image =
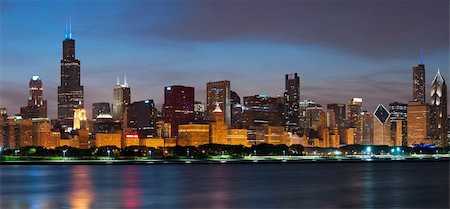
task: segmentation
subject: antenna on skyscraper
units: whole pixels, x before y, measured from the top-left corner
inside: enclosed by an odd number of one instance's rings
[[[72,39],[72,35],[71,24],[71,16],[69,19],[69,39]]]
[[[424,61],[423,63],[423,49],[421,49],[419,55],[419,64],[423,65]]]
[[[117,75],[117,83],[115,84],[120,85],[119,75],[118,77]]]
[[[127,86],[128,86],[126,78],[126,74],[124,77],[124,85]]]

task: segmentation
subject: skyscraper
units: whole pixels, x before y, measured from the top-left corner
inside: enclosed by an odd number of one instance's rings
[[[241,100],[239,96],[236,92],[232,91],[230,91],[231,107],[232,112],[231,115],[231,127],[234,128],[242,128],[242,109]]]
[[[75,41],[72,37],[71,24],[68,28],[66,24],[65,40],[63,42],[63,54],[61,62],[61,84],[58,88],[58,119],[60,122],[62,129],[69,132],[72,128],[74,112],[74,109],[84,108],[84,89],[80,82],[80,61],[76,59],[75,54]]]
[[[127,105],[130,104],[131,100],[131,92],[125,77],[124,78],[124,82],[122,85],[120,82],[119,77],[117,77],[117,81],[113,94],[113,118],[114,120],[122,122],[124,118],[123,114]]]
[[[47,116],[47,101],[43,99],[43,87],[41,79],[37,75],[33,75],[29,82],[29,96],[27,106],[21,108],[21,113],[22,117],[26,119],[31,118],[46,118]]]
[[[425,103],[426,102],[425,97],[425,67],[423,63],[422,63],[417,66],[413,67],[413,101]]]
[[[230,85],[230,81],[226,80],[222,81],[210,82],[207,83],[207,112],[209,120],[213,121],[214,120],[214,116],[213,112],[216,108],[216,104],[218,103],[220,107],[220,108],[223,112],[225,122],[229,127],[231,124],[231,106]]]
[[[426,143],[426,144],[430,143],[428,136],[429,106],[419,101],[409,101],[407,109],[407,138],[408,146],[412,146],[414,144]]]
[[[393,140],[392,140],[395,144],[397,146],[407,146],[407,104],[400,103],[396,102],[389,104],[390,119],[391,127],[391,131]]]
[[[174,138],[178,133],[178,126],[181,124],[187,124],[194,121],[194,87],[189,87],[178,85],[174,85],[165,87],[164,91],[164,95],[163,114],[164,121],[171,124],[171,134]]]
[[[286,74],[285,77],[285,89],[284,96],[285,102],[284,100],[285,106],[285,129],[288,131],[294,131],[294,132],[298,131],[299,127],[299,117],[300,105],[299,107],[300,99],[300,79],[296,73],[293,74]]]
[[[97,103],[93,103],[92,106],[92,119],[94,120],[96,119],[98,115],[103,114],[111,114],[110,108],[110,104],[106,102],[101,102]]]
[[[135,102],[131,103],[127,109],[128,121],[127,127],[131,128],[136,131],[140,139],[147,138],[152,138],[156,136],[156,109],[153,100],[147,99],[147,100]]]
[[[444,79],[438,69],[438,71],[434,78],[432,82],[431,89],[431,95],[430,118],[430,136],[434,143],[439,146],[444,147],[448,146],[447,129],[448,124],[447,123],[447,87]]]
[[[355,128],[354,131],[354,143],[357,144],[362,144],[362,131],[363,127],[362,118],[362,98],[352,98],[348,105],[348,118],[349,126],[353,128]]]
[[[376,145],[385,145],[392,146],[393,144],[391,141],[390,121],[389,120],[390,114],[388,110],[381,104],[379,104],[373,114],[373,144]]]
[[[363,128],[362,131],[362,140],[361,144],[364,145],[368,145],[373,144],[373,115],[369,112],[365,110],[362,113]]]
[[[332,104],[327,104],[327,109],[330,110],[330,109],[334,111],[335,115],[335,122],[337,127],[340,128],[344,128],[346,124],[346,105],[344,104],[340,104],[334,103]]]
[[[280,110],[280,99],[277,97],[270,97],[264,94],[258,94],[260,95],[249,96],[243,97],[244,103],[244,111],[242,115],[242,122],[243,128],[248,129],[257,126],[283,126],[282,110]]]

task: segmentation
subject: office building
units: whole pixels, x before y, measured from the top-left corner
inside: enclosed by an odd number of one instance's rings
[[[396,102],[389,104],[390,119],[391,127],[392,140],[395,144],[395,146],[407,146],[407,104]]]
[[[299,122],[300,100],[300,79],[296,72],[295,74],[285,74],[285,87],[284,98],[285,110],[284,114],[285,118],[285,127],[287,131],[292,131],[297,132],[299,129]]]
[[[216,104],[219,104],[220,108],[223,112],[224,119],[225,123],[229,126],[231,126],[231,104],[230,85],[230,81],[226,80],[222,81],[210,82],[207,83],[207,113],[208,119],[212,121],[215,120],[213,112],[216,108]]]
[[[412,101],[424,103],[426,103],[425,96],[426,95],[425,92],[425,65],[422,63],[417,66],[414,66],[413,69],[413,99]]]
[[[354,129],[354,143],[357,144],[362,144],[362,131],[363,127],[362,118],[362,98],[353,98],[349,101],[348,106],[348,110],[347,108],[348,115],[347,120],[348,118],[349,127],[355,128]]]
[[[248,129],[253,126],[281,126],[284,124],[283,119],[283,113],[282,98],[276,97],[270,97],[265,94],[258,94],[260,95],[249,96],[243,97],[244,103],[244,107],[242,115],[242,127]]]
[[[203,103],[199,101],[195,101],[194,104],[194,122],[199,123],[203,123],[207,121],[206,114],[206,105]]]
[[[102,102],[98,103],[93,103],[92,106],[92,119],[94,120],[96,119],[98,115],[102,114],[106,114],[111,115],[110,104],[106,102]]]
[[[127,121],[127,127],[135,131],[138,135],[140,139],[147,138],[152,138],[156,137],[157,130],[156,129],[156,109],[153,100],[148,99],[143,101],[134,102],[128,105],[127,112],[126,112],[128,120]]]
[[[236,92],[232,91],[230,92],[231,104],[231,112],[232,110],[231,117],[231,127],[234,128],[238,129],[242,128],[242,121],[243,107],[241,103],[241,100],[239,96]]]
[[[365,110],[362,113],[362,121],[363,125],[362,140],[361,144],[364,145],[369,145],[373,144],[373,115],[369,112]]]
[[[422,144],[420,143],[428,144],[432,142],[429,140],[428,136],[429,106],[420,101],[409,101],[407,108],[407,142],[408,146],[412,146],[414,144]]]
[[[376,145],[385,145],[392,146],[393,144],[391,141],[391,125],[389,120],[390,114],[388,110],[381,104],[379,104],[373,114],[373,144]]]
[[[340,128],[344,128],[346,125],[346,113],[347,115],[346,109],[346,105],[344,104],[332,103],[334,104],[327,104],[327,109],[329,110],[333,110],[335,114],[335,122],[337,127]]]
[[[60,85],[58,88],[58,119],[61,125],[62,131],[69,132],[74,127],[71,127],[73,123],[74,110],[77,109],[84,108],[84,89],[80,82],[81,78],[80,71],[80,61],[76,59],[75,52],[75,41],[72,36],[71,26],[66,27],[65,39],[63,42],[63,54],[61,62],[61,76]]]
[[[178,133],[178,126],[182,124],[187,124],[194,121],[195,116],[194,109],[194,87],[189,87],[178,85],[174,85],[165,87],[164,92],[163,117],[165,122],[171,124],[171,132],[172,137],[176,137]]]
[[[47,118],[47,100],[43,100],[43,85],[41,80],[39,76],[35,75],[30,79],[29,84],[29,96],[27,106],[23,107],[21,107],[20,111],[22,116],[24,119],[33,118]]]
[[[120,122],[123,122],[124,118],[124,113],[127,105],[131,103],[131,90],[126,80],[126,77],[124,77],[124,82],[122,85],[120,82],[119,77],[117,77],[117,81],[113,92],[113,103],[112,107],[113,111],[113,119]]]
[[[448,127],[447,120],[447,87],[444,79],[441,74],[439,70],[438,71],[434,78],[432,82],[431,89],[431,94],[430,117],[430,126],[429,133],[430,137],[437,146],[444,147],[448,146],[447,127]]]

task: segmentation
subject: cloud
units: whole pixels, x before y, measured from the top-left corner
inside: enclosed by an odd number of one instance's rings
[[[349,0],[341,1],[327,1],[323,0],[315,1],[304,0],[300,1],[196,1],[178,2],[170,1],[162,6],[160,1],[155,7],[164,7],[168,12],[158,18],[166,24],[151,24],[152,20],[147,18],[152,13],[142,9],[133,11],[133,17],[139,16],[142,20],[150,23],[131,28],[126,32],[142,38],[152,37],[156,36],[182,42],[213,42],[233,40],[242,40],[246,41],[261,40],[302,46],[307,45],[315,45],[334,48],[356,54],[378,58],[394,58],[410,56],[411,52],[415,53],[422,49],[429,51],[445,50],[448,54],[449,20],[449,2],[445,0],[428,1],[424,0],[400,1],[384,1],[380,0],[362,1]],[[130,21],[130,15],[126,15],[121,19],[125,23]]]

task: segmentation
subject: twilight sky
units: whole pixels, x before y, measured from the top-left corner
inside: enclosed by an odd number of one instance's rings
[[[196,100],[205,101],[207,81],[231,80],[231,86],[241,97],[264,93],[272,96],[281,95],[284,90],[284,74],[298,72],[301,80],[301,99],[311,99],[325,106],[328,102],[347,103],[351,97],[363,97],[364,108],[372,113],[378,103],[406,102],[412,98],[412,67],[419,63],[418,54],[423,49],[426,69],[427,93],[429,102],[429,86],[439,67],[445,79],[449,83],[449,0],[301,0],[296,1],[264,0],[260,1],[244,0],[218,1],[207,0],[165,1],[136,0],[126,1],[111,0],[75,1],[0,0],[1,14],[0,59],[0,107],[7,107],[9,114],[19,113],[19,108],[26,105],[29,78],[35,74],[41,76],[44,86],[44,96],[48,101],[49,117],[56,118],[57,100],[57,87],[60,83],[60,63],[65,26],[71,16],[73,36],[76,41],[76,56],[81,62],[81,77],[85,90],[85,107],[90,118],[91,104],[95,102],[111,102],[117,75],[126,76],[132,92],[132,102],[152,98],[159,108],[163,104],[163,86],[179,84],[195,87]]]

